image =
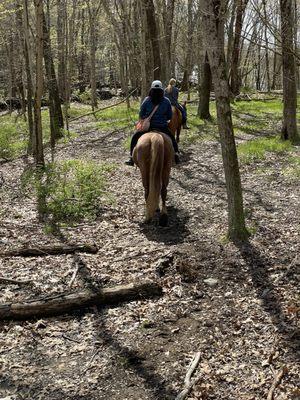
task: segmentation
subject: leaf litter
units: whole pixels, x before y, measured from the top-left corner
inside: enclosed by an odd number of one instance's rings
[[[0,326],[0,398],[41,399],[160,400],[175,399],[184,387],[184,377],[196,352],[200,352],[200,362],[195,373],[199,379],[186,399],[259,400],[266,399],[276,373],[284,367],[288,370],[275,392],[277,400],[299,399],[300,337],[298,314],[300,273],[299,248],[299,184],[280,173],[285,161],[283,154],[259,162],[260,169],[265,166],[271,173],[258,175],[255,163],[241,167],[241,172],[248,226],[256,228],[248,245],[238,247],[224,240],[226,229],[226,193],[219,144],[205,140],[182,149],[182,165],[173,169],[169,187],[168,204],[170,223],[167,228],[143,224],[144,208],[143,192],[138,169],[122,166],[127,154],[122,146],[124,135],[119,130],[111,140],[106,132],[98,131],[90,123],[82,141],[80,135],[72,141],[72,145],[58,145],[55,158],[61,160],[72,158],[112,162],[118,167],[109,173],[108,188],[115,200],[104,207],[96,221],[61,227],[59,234],[46,232],[44,225],[37,220],[35,198],[21,196],[20,177],[27,163],[22,158],[3,165],[4,182],[1,189],[1,252],[21,246],[57,245],[63,242],[84,243],[89,241],[99,246],[98,254],[80,254],[82,263],[72,287],[72,291],[135,282],[146,279],[158,281],[162,286],[165,294],[158,299],[136,301],[102,309],[92,308],[55,318],[18,322],[2,322]],[[0,258],[1,275],[10,278],[33,281],[31,286],[0,284],[1,303],[68,292],[76,261],[72,255],[28,258]],[[89,145],[87,141],[95,136],[98,140]]]

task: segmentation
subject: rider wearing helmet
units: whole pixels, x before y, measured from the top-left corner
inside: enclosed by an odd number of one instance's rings
[[[185,129],[189,129],[187,125],[187,114],[186,110],[178,101],[179,91],[177,87],[175,86],[177,81],[173,78],[171,78],[169,82],[169,84],[165,90],[165,97],[166,97],[170,100],[171,104],[180,110],[182,114],[182,127]]]
[[[162,132],[166,134],[172,141],[175,153],[175,162],[179,164],[178,146],[174,136],[170,131],[168,127],[168,122],[172,117],[172,108],[169,99],[164,96],[164,92],[162,84],[160,80],[156,80],[152,82],[150,91],[148,96],[144,100],[141,105],[139,115],[140,119],[144,119],[148,117],[152,112],[158,104],[158,108],[152,116],[150,122],[150,127],[148,132],[153,130]],[[124,163],[133,166],[134,162],[132,158],[133,151],[139,139],[146,132],[136,131],[131,139],[130,152],[130,156],[129,160]]]

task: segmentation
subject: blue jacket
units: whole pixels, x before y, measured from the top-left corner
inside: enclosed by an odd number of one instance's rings
[[[172,90],[169,94],[166,88],[165,91],[165,97],[167,97],[170,101],[172,105],[177,106],[178,106],[178,100],[179,92],[178,88],[174,86],[172,89]]]
[[[167,128],[168,122],[172,117],[172,109],[170,101],[165,96],[160,103],[158,108],[152,117],[149,125],[153,128]],[[150,97],[146,97],[142,103],[139,115],[140,119],[144,119],[150,115],[155,106],[152,102]]]

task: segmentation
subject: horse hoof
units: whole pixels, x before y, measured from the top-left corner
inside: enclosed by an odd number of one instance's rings
[[[159,225],[163,227],[166,227],[168,224],[168,215],[166,214],[162,214],[159,218]]]

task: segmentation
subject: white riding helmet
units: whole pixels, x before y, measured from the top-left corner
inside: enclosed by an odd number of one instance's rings
[[[161,81],[157,80],[156,80],[154,81],[153,81],[151,85],[151,89],[159,89],[163,90],[163,86]]]

